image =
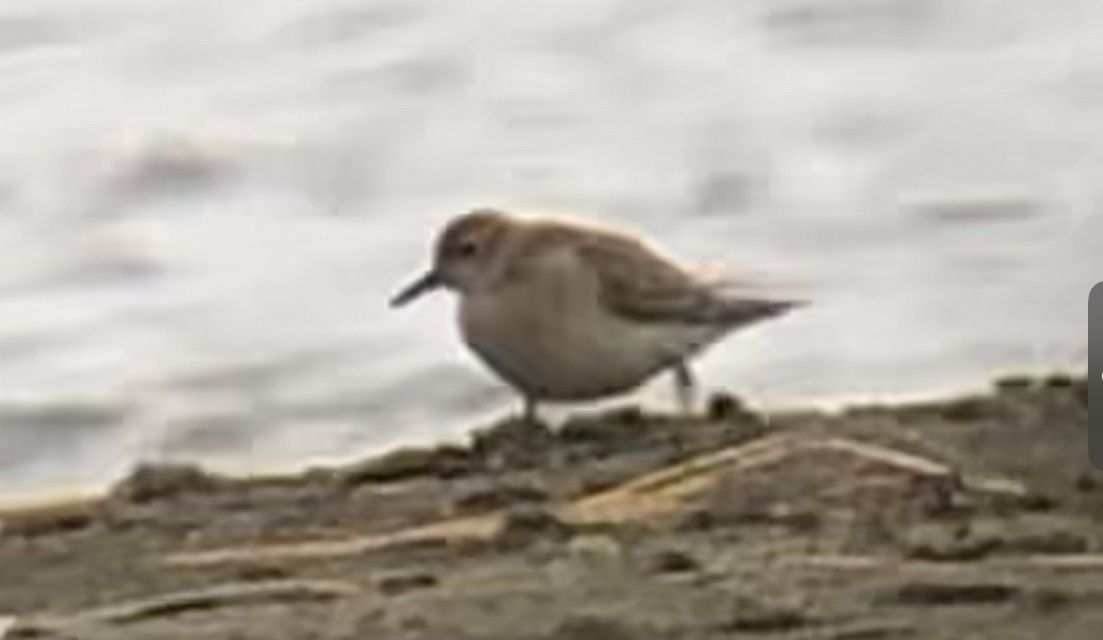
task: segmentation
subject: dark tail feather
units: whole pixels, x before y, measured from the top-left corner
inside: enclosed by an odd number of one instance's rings
[[[724,306],[723,313],[723,319],[735,325],[744,325],[783,315],[791,310],[808,305],[808,301],[786,300],[771,300],[738,298],[729,300]]]

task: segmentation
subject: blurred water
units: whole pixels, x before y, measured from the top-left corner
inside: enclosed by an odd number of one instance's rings
[[[786,320],[736,335],[700,361],[701,377],[711,386],[731,387],[761,406],[853,396],[926,392],[975,383],[1001,371],[1086,363],[1085,295],[1103,270],[1103,6],[1093,0],[578,0],[539,4],[489,0],[449,3],[424,0],[271,1],[261,6],[208,0],[7,0],[0,11],[0,497],[104,483],[140,459],[189,458],[241,472],[279,469],[364,455],[384,447],[457,435],[480,418],[514,409],[512,397],[459,348],[445,297],[395,313],[384,307],[394,287],[425,264],[430,233],[449,217],[476,204],[592,216],[662,238],[669,251],[690,260],[727,262],[806,287],[818,304]],[[671,395],[660,385],[642,396],[662,408]]]

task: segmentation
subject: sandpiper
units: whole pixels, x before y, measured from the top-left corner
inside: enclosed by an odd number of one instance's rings
[[[778,315],[802,303],[738,294],[735,281],[682,267],[630,234],[581,222],[516,216],[489,209],[477,209],[453,219],[436,239],[434,261],[429,271],[396,294],[390,304],[397,307],[441,286],[459,294],[459,323],[464,341],[490,368],[524,397],[524,418],[534,420],[537,401],[578,401],[598,399],[631,391],[662,371],[672,370],[683,411],[690,411],[695,383],[688,361],[732,330]]]

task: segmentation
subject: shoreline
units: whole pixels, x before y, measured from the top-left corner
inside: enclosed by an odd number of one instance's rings
[[[954,397],[989,393],[1001,380],[1030,379],[1041,381],[1054,377],[1077,379],[1083,378],[1084,367],[1042,367],[1011,369],[983,378],[964,376],[958,383],[920,390],[873,393],[856,392],[827,394],[810,398],[795,397],[755,407],[751,410],[766,415],[798,412],[814,412],[829,415],[870,406],[900,406],[941,402]],[[447,445],[464,446],[457,439],[445,436],[439,439],[377,447],[368,452],[324,457],[312,463],[287,465],[209,464],[201,459],[190,460],[184,459],[167,462],[139,462],[133,466],[194,466],[218,475],[241,480],[294,477],[320,469],[333,469],[357,464],[369,459],[384,456],[395,449],[426,448]],[[129,473],[96,483],[76,483],[51,487],[47,486],[9,495],[0,494],[0,521],[5,513],[42,509],[61,508],[68,504],[89,502],[104,498],[113,486],[127,477]],[[619,407],[638,407],[636,403],[614,401],[595,411],[582,405],[562,412],[565,416],[584,415],[614,411]],[[252,466],[264,470],[250,473],[246,468]],[[459,438],[470,439],[476,428]],[[665,407],[661,401],[656,406]]]
[[[871,403],[828,412],[802,409],[761,415],[730,396],[715,396],[704,416],[651,415],[632,407],[574,416],[555,429],[509,420],[474,431],[464,442],[404,448],[346,465],[252,478],[222,476],[191,465],[142,466],[97,498],[0,511],[0,620],[14,619],[4,638],[189,638],[201,627],[205,637],[270,639],[383,637],[416,640],[543,640],[761,637],[857,638],[954,637],[978,628],[1007,632],[1006,637],[1043,637],[1059,611],[1068,638],[1094,638],[1103,616],[1097,605],[1103,589],[1103,476],[1087,459],[1086,378],[1054,372],[1044,377],[1004,376],[986,391],[909,403]]]

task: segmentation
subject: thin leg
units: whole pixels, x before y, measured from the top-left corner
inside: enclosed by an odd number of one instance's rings
[[[683,361],[674,366],[674,372],[677,395],[680,409],[683,414],[688,415],[692,413],[696,392],[696,383],[692,372],[688,364]]]
[[[523,402],[523,420],[528,423],[537,423],[536,400],[530,397],[525,396]]]

